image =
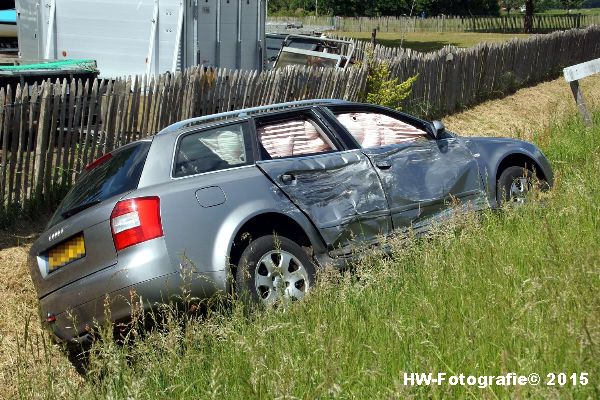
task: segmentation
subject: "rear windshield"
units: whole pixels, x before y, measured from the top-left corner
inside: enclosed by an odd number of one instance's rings
[[[151,142],[143,141],[124,147],[113,152],[90,169],[81,174],[56,211],[48,225],[50,227],[86,208],[87,205],[93,205],[112,197],[133,190],[137,187],[150,146]]]

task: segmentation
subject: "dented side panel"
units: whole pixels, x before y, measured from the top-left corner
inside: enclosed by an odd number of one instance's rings
[[[338,249],[347,246],[352,240],[371,241],[390,232],[391,222],[385,194],[377,174],[366,156],[358,150],[330,153],[310,156],[261,161],[256,163],[263,171],[314,223],[330,249]]]
[[[457,137],[433,141],[413,142],[363,150],[377,168],[380,177],[387,195],[394,229],[402,228],[417,224],[441,213],[454,204],[472,204],[474,208],[478,209],[486,205],[486,199],[476,161],[471,153]]]

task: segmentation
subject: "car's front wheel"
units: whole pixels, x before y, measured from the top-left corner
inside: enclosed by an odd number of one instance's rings
[[[502,205],[506,203],[514,203],[521,204],[525,202],[530,191],[536,187],[543,190],[548,185],[543,181],[539,181],[531,170],[518,166],[512,166],[505,169],[501,174],[497,182],[497,192],[496,194],[498,205]]]
[[[309,256],[303,248],[288,238],[272,235],[266,235],[252,241],[242,254],[236,270],[236,291],[239,298],[255,304],[270,305],[281,299],[297,300],[302,299],[314,284],[315,268]]]

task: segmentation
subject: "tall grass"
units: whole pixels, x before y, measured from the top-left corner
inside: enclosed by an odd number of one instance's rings
[[[375,252],[364,255],[353,271],[340,275],[327,270],[320,276],[318,287],[303,301],[248,316],[237,303],[225,311],[213,311],[199,319],[187,318],[187,323],[168,318],[165,327],[124,346],[106,340],[95,347],[87,377],[80,381],[62,379],[66,360],[44,357],[43,345],[26,338],[20,347],[19,366],[37,360],[36,374],[19,367],[17,383],[21,397],[74,398],[354,398],[598,398],[600,394],[600,150],[600,115],[596,115],[596,125],[586,130],[577,119],[537,134],[536,139],[554,165],[557,178],[555,189],[523,207],[466,216],[436,231],[429,239],[390,240],[394,255],[386,258]],[[437,385],[429,386],[404,386],[403,372],[425,372],[472,375],[539,374],[543,383],[537,386],[489,387]],[[588,385],[544,386],[547,373],[589,373]]]

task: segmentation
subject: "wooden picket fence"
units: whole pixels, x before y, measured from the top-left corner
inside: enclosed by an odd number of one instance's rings
[[[45,82],[41,85],[0,88],[0,213],[55,201],[72,183],[81,169],[100,155],[129,142],[152,135],[174,122],[193,117],[261,105],[297,100],[320,98],[336,98],[356,101],[361,99],[366,87],[368,71],[364,61],[347,70],[296,68],[273,71],[236,71],[195,67],[176,74],[167,74],[149,79],[144,76],[127,77],[109,81],[77,82]],[[379,46],[369,50],[370,44],[359,42],[357,52],[359,60],[371,51],[375,60],[389,62],[392,77],[402,80],[419,74],[404,109],[425,117],[441,116],[519,87],[557,76],[563,67],[600,57],[600,27],[596,26],[581,30],[565,31],[502,43],[482,44],[469,49],[447,47],[437,52],[425,54],[409,50]]]
[[[41,85],[0,88],[0,149],[1,155],[0,176],[0,212],[29,206],[33,200],[51,201],[71,185],[80,170],[99,156],[119,146],[156,133],[166,126],[183,119],[248,107],[287,101],[317,98],[334,98],[357,100],[363,87],[356,82],[366,82],[366,68],[356,68],[345,70],[299,68],[269,72],[218,70],[195,67],[176,74],[165,74],[149,80],[144,76],[129,77],[108,81],[83,82],[79,81],[45,82]]]
[[[498,32],[507,33],[524,32],[524,18],[523,14],[496,17],[473,17],[439,16],[426,18],[410,17],[318,17],[311,16],[303,17],[269,17],[269,22],[273,24],[287,24],[302,25],[306,27],[330,27],[335,30],[349,32],[371,32],[374,28],[381,32]],[[533,15],[533,27],[535,32],[542,33],[575,28],[581,28],[600,24],[600,15],[574,14],[566,14],[562,15]]]
[[[389,17],[369,18],[365,17],[351,18],[345,18],[337,17],[333,19],[333,25],[336,30],[351,32],[371,32],[374,28],[381,32],[490,32],[507,33],[524,32],[524,18],[523,14],[498,17],[462,17],[442,16],[430,18]],[[596,15],[573,14],[569,15],[533,15],[533,28],[536,33],[540,33],[584,27],[600,24],[600,16]]]

